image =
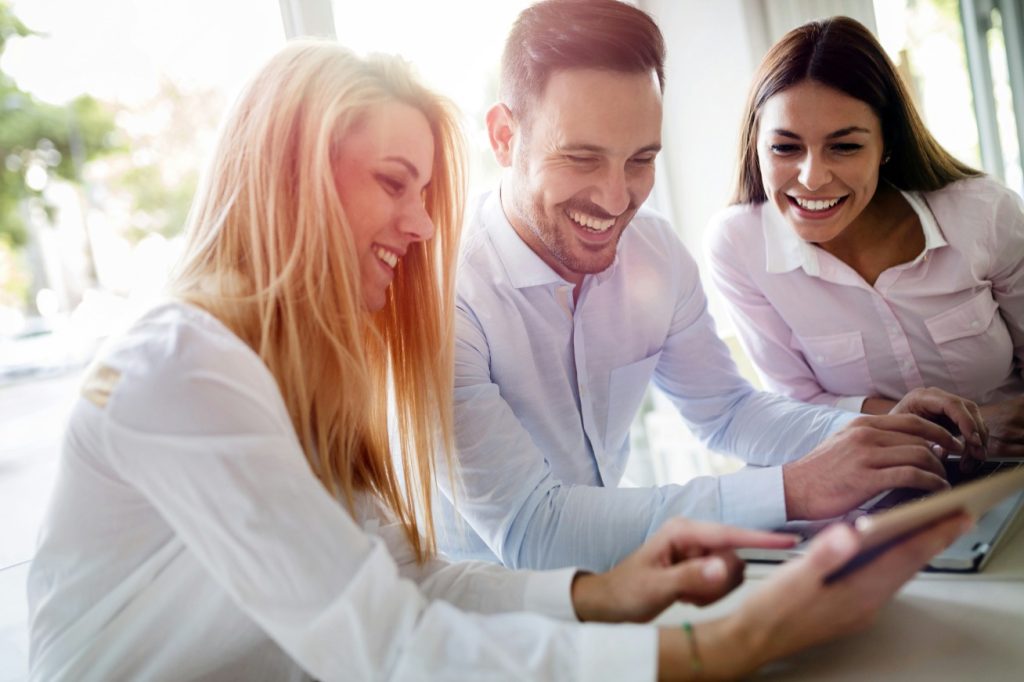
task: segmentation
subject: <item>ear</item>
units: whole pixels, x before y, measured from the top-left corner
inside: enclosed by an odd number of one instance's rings
[[[511,166],[513,157],[512,149],[517,130],[517,125],[509,108],[504,103],[497,103],[490,108],[486,115],[486,122],[490,144],[496,159],[500,166],[505,167]]]

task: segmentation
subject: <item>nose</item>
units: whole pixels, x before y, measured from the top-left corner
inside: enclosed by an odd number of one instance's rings
[[[616,217],[626,211],[631,202],[630,189],[625,169],[611,165],[599,183],[598,192],[595,203],[611,215]]]
[[[414,202],[403,218],[400,224],[400,229],[403,234],[410,238],[411,241],[425,241],[430,239],[434,235],[435,227],[425,205],[419,202]]]
[[[824,158],[809,151],[803,159],[800,165],[798,179],[801,184],[809,190],[814,191],[827,184],[831,181],[832,177],[831,170]]]

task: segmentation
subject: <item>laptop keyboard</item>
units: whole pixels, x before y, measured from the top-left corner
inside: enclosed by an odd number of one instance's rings
[[[960,471],[960,458],[946,460],[944,464],[947,479],[953,487],[972,480],[986,477],[996,473],[1018,468],[1024,464],[1024,460],[1018,461],[984,461],[975,471],[965,472]],[[891,491],[875,501],[870,499],[861,509],[872,513],[891,508],[912,500],[927,496],[931,492],[910,488],[899,488]]]

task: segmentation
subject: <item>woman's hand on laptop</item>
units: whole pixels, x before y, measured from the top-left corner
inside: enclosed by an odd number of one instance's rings
[[[578,573],[572,585],[572,600],[580,621],[621,622],[647,622],[677,601],[703,605],[716,601],[731,591],[743,581],[744,565],[733,550],[740,547],[773,548],[790,548],[800,539],[795,535],[749,530],[713,523],[697,522],[676,518],[667,522],[638,549],[609,571],[600,574]]]
[[[968,466],[971,462],[984,461],[987,457],[987,451],[989,440],[989,431],[983,409],[973,402],[937,388],[918,388],[908,393],[891,409],[890,414],[914,414],[947,427],[954,433],[959,433],[962,440],[957,442],[957,447],[947,450],[963,455],[962,466]],[[1024,414],[1018,405],[1019,415],[1024,423]]]
[[[989,454],[994,457],[1024,457],[1024,395],[1007,400],[983,406],[979,408],[989,432]]]

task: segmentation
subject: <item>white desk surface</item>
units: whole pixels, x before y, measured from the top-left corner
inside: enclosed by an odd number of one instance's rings
[[[1019,514],[1010,535],[1005,538],[981,574],[920,573],[884,608],[869,631],[803,652],[786,660],[767,665],[754,678],[760,680],[940,680],[981,682],[1024,681],[1024,514]],[[675,606],[656,620],[661,625],[675,625],[686,619],[696,622],[728,613],[776,567],[750,563],[745,584],[720,602],[702,609],[690,606]]]

